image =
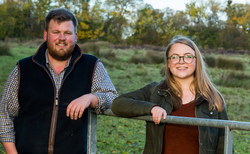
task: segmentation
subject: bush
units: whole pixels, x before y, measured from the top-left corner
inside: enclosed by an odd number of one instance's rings
[[[142,63],[149,63],[147,58],[146,58],[143,56],[139,54],[135,54],[130,58],[130,62],[137,64]]]
[[[12,56],[10,52],[10,48],[8,44],[4,43],[0,43],[0,56],[4,55],[11,56]]]
[[[228,76],[227,77],[224,73],[221,77],[220,80],[215,83],[221,86],[230,87],[234,87],[232,88],[236,87],[239,88],[250,89],[250,75],[248,75],[243,72],[232,72],[234,71],[230,72]]]
[[[110,42],[104,41],[97,41],[99,42],[95,42],[95,44],[102,48],[102,47],[106,48],[105,47],[107,48],[111,46],[112,44]]]
[[[166,66],[163,66],[160,71],[161,76],[164,77],[166,76]]]
[[[154,64],[159,64],[164,63],[165,59],[165,52],[151,51],[147,51],[146,56],[149,60],[150,58],[150,61]]]
[[[93,42],[86,42],[88,43],[80,44],[79,45],[81,48],[84,54],[85,53],[90,53],[94,55],[95,56],[99,57],[100,55],[100,49],[99,45]]]
[[[148,75],[148,71],[144,69],[139,69],[133,74],[136,76],[147,76]]]
[[[106,68],[113,68],[114,67],[114,63],[109,60],[104,58],[105,59],[101,59],[101,61]]]
[[[211,67],[214,68],[216,65],[216,59],[212,56],[207,56],[205,57],[204,58],[205,63],[209,66],[207,67]]]
[[[115,60],[116,56],[116,53],[112,50],[108,50],[108,51],[101,54],[101,56],[107,59],[111,60]]]
[[[234,59],[230,59],[219,57],[217,60],[217,67],[222,69],[226,69],[239,70],[244,70],[244,62],[243,62],[239,60]]]

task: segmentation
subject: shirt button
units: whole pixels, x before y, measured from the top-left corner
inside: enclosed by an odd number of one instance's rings
[[[211,116],[213,113],[214,112],[210,112]]]

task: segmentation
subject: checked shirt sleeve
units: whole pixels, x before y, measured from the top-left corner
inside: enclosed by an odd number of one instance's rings
[[[0,142],[15,142],[15,135],[13,121],[14,117],[16,117],[18,113],[19,107],[17,94],[18,86],[18,70],[17,66],[16,66],[11,73],[8,78],[4,87],[0,100],[0,122],[1,120],[0,127]]]
[[[98,61],[94,74],[93,82],[92,84],[91,93],[95,95],[97,97],[98,101],[98,103],[95,109],[96,113],[98,114],[102,114],[104,110],[108,109],[113,101],[118,95],[116,90],[103,64],[99,61]]]

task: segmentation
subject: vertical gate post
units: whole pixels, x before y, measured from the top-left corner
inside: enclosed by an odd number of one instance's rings
[[[88,109],[88,124],[87,141],[87,154],[96,154],[96,150],[97,136],[97,114],[91,111],[91,109]]]
[[[224,154],[232,154],[233,152],[233,130],[231,129],[227,126],[225,128],[225,133],[224,148]]]

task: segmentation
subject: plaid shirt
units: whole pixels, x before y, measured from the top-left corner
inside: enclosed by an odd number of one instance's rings
[[[18,96],[18,67],[16,66],[11,73],[8,78],[4,87],[0,100],[0,122],[1,120],[0,129],[0,142],[15,142],[15,136],[13,120],[18,114],[19,109]],[[98,99],[98,103],[95,109],[97,114],[102,114],[103,110],[109,108],[112,102],[118,95],[116,90],[110,79],[108,74],[102,63],[98,61],[95,71],[91,89],[91,93],[95,95]],[[62,79],[71,59],[68,62],[65,68],[61,71],[59,75],[53,70],[47,56],[47,51],[46,53],[46,65],[50,72],[52,76],[56,86],[56,93],[58,96],[58,91],[60,88]]]

